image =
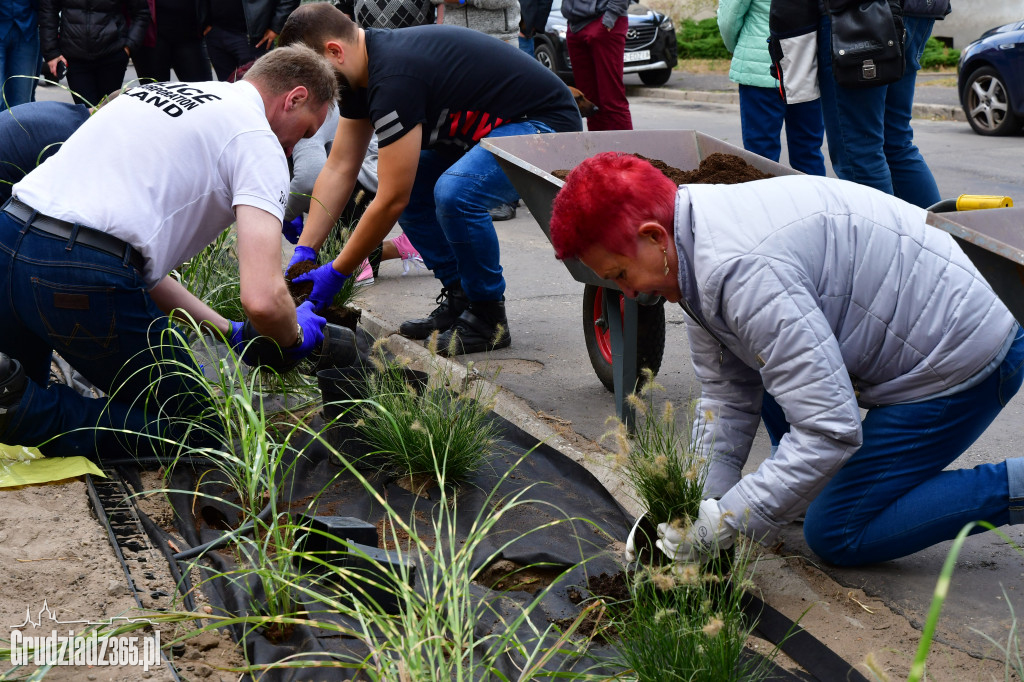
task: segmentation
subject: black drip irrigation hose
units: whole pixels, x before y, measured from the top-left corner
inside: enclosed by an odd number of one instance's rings
[[[188,572],[182,573],[179,565],[165,540],[163,535],[152,520],[143,512],[136,508],[137,513],[145,531],[152,541],[160,550],[168,564],[172,577],[175,581],[176,588],[181,595],[185,606],[190,612],[197,612],[197,606],[192,594],[193,586]],[[195,622],[199,629],[205,627],[198,617]]]
[[[139,596],[138,591],[116,536],[112,527],[105,507],[96,488],[94,479],[91,474],[86,474],[85,478],[87,487],[87,493],[98,519],[106,531],[109,542],[120,564],[132,593],[133,598],[140,609],[144,608]],[[182,682],[173,663],[167,656],[165,652],[161,649],[161,656],[173,679],[177,682]],[[122,499],[135,508],[133,499],[124,494]],[[121,492],[125,492],[118,479],[111,479],[111,483],[116,481]],[[113,472],[107,471],[105,475],[112,476]]]

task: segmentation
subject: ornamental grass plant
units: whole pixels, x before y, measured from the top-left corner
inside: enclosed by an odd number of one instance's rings
[[[658,407],[654,398],[656,392],[663,391],[663,387],[655,382],[653,372],[647,368],[643,368],[642,389],[626,398],[637,416],[634,430],[631,434],[625,424],[613,417],[615,427],[601,439],[613,437],[617,450],[616,463],[634,489],[638,501],[653,523],[678,522],[686,524],[697,515],[708,470],[708,461],[695,450],[688,422],[684,420],[682,427],[677,423],[677,414],[672,402],[666,401]]]
[[[373,399],[362,407],[357,424],[366,442],[387,460],[386,466],[395,473],[412,477],[442,474],[437,479],[455,483],[463,481],[481,466],[497,440],[497,429],[489,418],[494,399],[482,382],[468,381],[456,386],[446,365],[437,361],[436,338],[430,344],[434,379],[426,386],[418,386],[410,381],[405,361],[387,357],[380,342],[373,347],[371,358],[375,371],[368,375],[368,393]]]
[[[744,649],[755,625],[743,613],[742,598],[745,591],[754,587],[749,577],[753,569],[754,548],[747,539],[738,543],[729,571],[723,572],[718,563],[674,565],[670,567],[642,567],[629,577],[630,602],[611,605],[611,630],[617,636],[622,664],[641,682],[662,682],[700,680],[704,682],[754,682],[769,675],[777,648],[766,657],[744,656]]]

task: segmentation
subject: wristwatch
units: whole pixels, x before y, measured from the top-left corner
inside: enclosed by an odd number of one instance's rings
[[[299,347],[303,344],[304,337],[302,325],[297,323],[297,336],[296,340],[288,349],[294,349]]]

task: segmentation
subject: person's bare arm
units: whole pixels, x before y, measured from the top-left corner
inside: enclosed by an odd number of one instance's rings
[[[319,251],[352,194],[373,130],[367,119],[348,119],[341,117],[339,121],[337,130],[329,156],[314,185],[310,207],[298,244]]]
[[[167,275],[154,287],[148,293],[161,311],[168,315],[172,315],[186,322],[189,317],[204,326],[217,329],[226,336],[231,332],[229,321],[211,308],[193,294],[181,283]],[[182,315],[180,311],[184,311],[187,315]]]
[[[367,208],[345,246],[333,263],[334,269],[341,273],[352,274],[358,266],[382,241],[398,220],[408,203],[415,178],[422,146],[422,125],[417,125],[396,141],[380,149],[378,161],[378,192]]]
[[[298,337],[295,307],[288,291],[281,269],[281,221],[273,215],[261,209],[246,205],[239,205],[235,207],[238,235],[237,243],[241,294],[241,303],[256,331],[275,340],[283,347],[291,347]]]

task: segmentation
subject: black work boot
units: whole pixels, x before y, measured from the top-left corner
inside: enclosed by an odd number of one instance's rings
[[[0,434],[4,433],[9,419],[9,415],[19,403],[26,389],[27,381],[23,370],[19,362],[0,352]]]
[[[459,316],[469,305],[469,301],[461,287],[457,285],[449,288],[442,288],[441,292],[436,299],[438,306],[425,318],[414,319],[403,322],[398,330],[400,334],[408,338],[420,340],[428,338],[435,330],[443,332],[450,328]]]
[[[505,348],[512,344],[505,309],[505,302],[500,301],[471,302],[468,309],[462,313],[449,330],[439,335],[437,345],[439,354],[445,357]]]

